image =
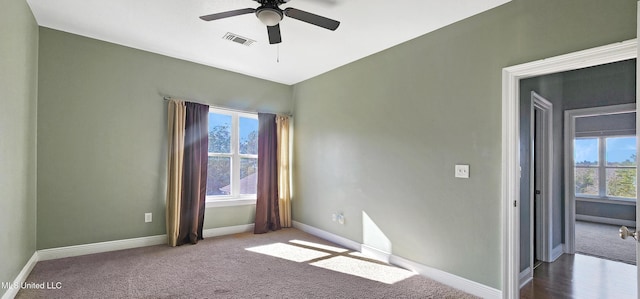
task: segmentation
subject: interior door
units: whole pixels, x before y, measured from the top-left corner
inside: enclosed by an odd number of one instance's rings
[[[542,169],[543,160],[542,158],[544,141],[542,140],[543,136],[543,126],[542,113],[539,108],[534,107],[534,118],[535,122],[534,141],[534,161],[533,166],[534,170],[534,174],[533,178],[534,182],[534,186],[533,190],[534,194],[533,198],[534,198],[532,210],[533,214],[533,252],[532,256],[533,260],[532,265],[534,269],[542,258],[540,257],[542,252],[542,227],[541,210],[542,194],[547,191],[541,189],[544,187],[543,180],[544,178]]]

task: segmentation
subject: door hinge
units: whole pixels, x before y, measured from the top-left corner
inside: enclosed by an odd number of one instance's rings
[[[514,200],[514,207],[517,207],[517,201]]]

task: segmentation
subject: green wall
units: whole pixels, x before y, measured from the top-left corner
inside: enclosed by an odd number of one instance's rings
[[[165,230],[166,148],[166,105],[162,95],[178,96],[205,103],[244,110],[285,113],[291,112],[291,87],[163,56],[45,28],[40,28],[37,173],[38,181],[37,248],[41,249],[164,234]],[[208,209],[205,228],[253,223],[254,205],[226,208]],[[153,212],[153,223],[144,223],[144,212]]]
[[[36,250],[36,124],[38,37],[38,27],[30,10],[25,1],[17,0],[1,0],[0,5],[0,92],[2,106],[0,112],[0,282],[12,282]],[[0,288],[0,297],[5,293],[5,289]]]
[[[515,0],[509,3],[296,85],[294,89],[295,108],[294,181],[293,216],[296,220],[356,241],[363,242],[363,218],[370,218],[376,226],[380,238],[390,240],[392,254],[496,288],[501,289],[501,154],[501,71],[504,67],[634,38],[636,34],[636,1],[565,0]],[[455,163],[470,164],[471,179],[455,179],[453,173]],[[343,211],[347,221],[343,226],[331,221],[331,212]]]
[[[0,246],[0,281],[12,281],[36,248],[41,249],[163,234],[164,222],[166,105],[161,100],[164,95],[179,96],[206,103],[245,110],[286,113],[295,108],[294,182],[293,219],[375,247],[389,240],[391,253],[495,288],[501,288],[501,208],[500,197],[501,129],[501,68],[508,66],[636,37],[636,2],[632,0],[609,1],[587,0],[517,0],[291,87],[45,28],[39,30],[24,0],[3,0],[0,15],[0,93],[8,100],[0,113]],[[254,206],[207,209],[206,228],[252,223]],[[453,179],[453,168],[456,163],[471,164],[471,179]],[[343,212],[347,220],[343,226],[331,221],[331,213]],[[154,222],[143,222],[145,212],[154,212]]]

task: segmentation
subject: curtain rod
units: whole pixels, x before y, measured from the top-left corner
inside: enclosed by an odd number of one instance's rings
[[[249,111],[236,109],[224,107],[217,106],[204,103],[199,103],[199,104],[207,105],[216,109],[224,110],[232,112],[244,113],[249,114],[257,114],[261,112],[253,111]],[[175,98],[169,97],[170,96],[165,96],[164,95],[163,100],[167,101]],[[290,114],[277,114],[276,112],[276,115],[284,115],[292,117],[292,115]],[[198,103],[199,102],[197,102],[188,100],[190,102]]]

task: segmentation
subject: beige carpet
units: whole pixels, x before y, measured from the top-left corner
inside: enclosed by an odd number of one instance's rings
[[[583,221],[576,221],[575,230],[575,238],[576,252],[579,253],[610,260],[623,262],[634,265],[636,264],[636,242],[631,238],[624,240],[619,237],[619,225],[613,225]],[[633,228],[628,229],[633,230]]]
[[[295,229],[285,229],[280,231],[259,235],[249,233],[206,239],[197,244],[172,248],[162,245],[39,262],[28,277],[27,284],[47,284],[52,289],[22,289],[15,298],[346,298],[471,298],[475,297],[402,269],[364,258],[353,252]]]

